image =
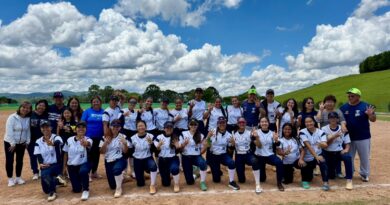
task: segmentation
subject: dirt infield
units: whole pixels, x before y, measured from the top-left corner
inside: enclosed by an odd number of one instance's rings
[[[240,184],[242,190],[234,191],[227,187],[228,177],[226,170],[222,169],[224,173],[221,184],[215,184],[211,182],[211,176],[207,176],[207,184],[210,189],[206,192],[200,192],[198,185],[198,180],[194,186],[185,185],[184,177],[181,175],[181,192],[176,194],[173,193],[172,187],[167,188],[160,186],[160,179],[158,176],[158,192],[155,196],[148,195],[148,186],[137,188],[134,180],[124,184],[124,196],[118,199],[113,199],[113,192],[109,189],[105,174],[103,163],[101,163],[98,172],[105,177],[102,179],[94,180],[90,185],[90,199],[82,204],[105,204],[113,202],[117,204],[206,204],[267,204],[306,203],[310,204],[317,203],[354,202],[362,204],[390,204],[390,140],[387,139],[390,135],[390,122],[379,121],[372,124],[372,132],[373,136],[372,140],[371,173],[370,182],[366,183],[361,182],[357,173],[355,171],[354,182],[355,189],[351,191],[344,190],[345,180],[331,180],[332,191],[326,192],[320,190],[321,182],[320,176],[315,177],[310,190],[304,190],[299,187],[300,181],[300,174],[296,171],[294,183],[285,187],[287,191],[283,192],[277,191],[275,176],[277,174],[270,169],[267,170],[267,181],[261,185],[265,191],[259,195],[254,194],[254,180],[249,167],[247,167],[247,182],[244,184]],[[5,171],[5,160],[3,144],[0,153],[0,162],[1,166],[0,173],[0,204],[41,204],[46,203],[46,195],[41,191],[40,181],[31,181],[32,174],[30,169],[28,153],[26,151],[22,177],[26,180],[26,184],[13,187],[7,187],[7,179]],[[68,187],[61,187],[57,189],[58,198],[53,204],[76,204],[80,203],[80,194],[75,194],[71,193],[71,189],[69,185]],[[0,111],[0,137],[4,138],[5,122],[8,116],[13,112],[5,111]],[[358,168],[358,160],[354,163]]]

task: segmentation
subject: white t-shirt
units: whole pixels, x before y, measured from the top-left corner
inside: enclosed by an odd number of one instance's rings
[[[228,105],[230,106],[227,106],[226,111],[228,117],[228,121],[227,124],[232,125],[236,125],[237,123],[238,118],[243,116],[243,108],[241,107],[237,107],[237,108],[232,105]]]
[[[159,134],[154,140],[154,145],[157,147],[160,141],[164,141],[163,145],[160,148],[160,150],[159,157],[166,158],[170,158],[176,156],[176,150],[172,148],[171,147],[170,145],[171,137],[167,137],[163,134]]]
[[[250,149],[251,139],[251,132],[247,130],[246,130],[242,133],[237,132],[233,132],[233,137],[235,141],[235,145],[236,153],[239,154],[246,154],[248,153]]]
[[[180,137],[179,139],[179,143],[182,144],[183,144],[186,139],[189,139],[189,143],[184,147],[182,154],[188,156],[196,156],[201,154],[201,150],[203,146],[202,142],[204,138],[203,134],[201,134],[201,142],[198,144],[196,144],[190,131],[184,131]]]
[[[136,110],[131,111],[127,108],[126,108],[122,110],[123,112],[123,114],[129,113],[129,115],[124,117],[124,129],[135,131],[137,130],[136,128],[136,124],[138,113],[139,112],[135,111]]]
[[[351,143],[351,141],[348,133],[346,133],[342,135],[333,140],[334,141],[330,144],[328,144],[328,147],[324,150],[328,151],[335,152],[344,150],[343,149],[343,144],[347,144]],[[338,126],[336,130],[332,130],[329,125],[327,125],[321,129],[324,131],[327,136],[336,134],[337,133],[340,131],[341,131],[341,126]]]
[[[152,110],[151,110],[146,111],[145,109],[145,111],[141,113],[141,119],[146,122],[147,128],[148,131],[156,129],[155,121],[154,116],[154,109],[152,114]]]
[[[155,124],[158,130],[164,130],[164,123],[168,121],[172,121],[173,119],[169,111],[170,110],[164,110],[160,108],[158,108],[153,110],[154,114]]]
[[[189,103],[194,102],[194,107],[192,109],[192,118],[194,118],[199,121],[202,120],[203,120],[203,115],[205,112],[207,108],[206,102],[202,100],[201,101],[193,100]]]
[[[217,126],[218,118],[222,116],[223,116],[222,109],[224,108],[220,107],[222,108],[220,109],[213,107],[210,113],[209,118],[208,127],[208,131],[215,130]]]
[[[42,156],[44,165],[45,164],[53,164],[57,163],[57,158],[55,148],[55,146],[50,146],[45,142],[44,141],[42,136],[41,138],[37,139],[35,145],[34,151],[34,155],[38,155],[39,154]],[[50,138],[50,140],[53,144],[57,141],[59,141],[62,146],[63,142],[61,137],[54,134],[52,134]]]
[[[103,122],[107,122],[111,123],[112,121],[120,118],[122,114],[122,111],[118,106],[114,108],[116,109],[112,109],[111,107],[109,107],[105,109],[103,114],[102,116],[102,120]]]
[[[322,153],[322,149],[318,145],[322,142],[327,142],[327,138],[325,133],[320,129],[316,128],[316,130],[314,133],[310,133],[307,129],[308,128],[303,128],[305,129],[300,130],[299,137],[300,135],[302,147],[303,146],[304,146],[304,142],[307,141],[308,141],[312,148],[315,152],[318,156],[319,155]],[[305,152],[304,161],[308,162],[313,160],[315,158],[314,157],[307,148],[307,147],[303,147],[305,148]]]
[[[275,101],[271,102],[273,103],[266,103],[268,104],[267,108],[268,112],[268,118],[270,121],[270,123],[276,123],[276,111],[278,110],[279,112],[283,112],[283,110],[279,102]]]
[[[286,152],[287,151],[290,149],[290,153],[283,158],[283,164],[292,164],[297,160],[299,159],[300,155],[300,150],[301,146],[297,140],[292,138],[289,139],[283,138],[278,141],[280,141],[280,145],[277,147],[279,148]]]
[[[174,109],[169,112],[173,115],[173,119],[180,115],[181,119],[179,121],[175,122],[174,126],[175,128],[184,129],[188,129],[188,110],[183,108],[184,109],[178,110]]]
[[[87,148],[81,145],[79,140],[77,140],[75,136],[68,138],[63,148],[63,151],[68,153],[68,159],[67,164],[75,166],[83,164],[87,162],[88,158],[87,152]],[[91,138],[85,137],[85,138],[90,144],[90,148],[93,142]]]
[[[289,113],[287,112],[285,112],[280,119],[279,135],[280,138],[282,138],[282,133],[283,133],[282,131],[284,124],[289,123],[291,123],[291,117]]]
[[[227,130],[224,134],[223,134],[219,132],[215,134],[210,138],[211,142],[211,145],[210,150],[212,154],[217,155],[225,154],[227,152],[227,148],[230,143],[231,142],[229,142],[232,136]]]
[[[271,130],[266,133],[265,133],[260,129],[258,129],[257,132],[259,136],[260,142],[262,146],[260,148],[256,146],[255,155],[261,156],[265,157],[270,156],[274,154],[273,149],[273,136],[274,132],[272,131]]]
[[[135,149],[134,150],[133,157],[137,159],[143,159],[147,158],[151,156],[151,150],[150,152],[151,146],[152,145],[148,143],[147,138],[150,138],[152,141],[154,137],[152,134],[148,133],[146,133],[146,136],[142,138],[139,137],[138,134],[133,135],[130,139],[130,147]]]
[[[126,139],[126,136],[123,134],[119,133],[117,137],[113,138],[110,143],[110,144],[107,145],[107,149],[105,155],[105,160],[108,162],[112,162],[123,157],[123,145],[121,142],[121,138]],[[100,142],[99,146],[100,148],[103,146],[105,139],[105,137],[103,137],[103,138]],[[129,144],[127,140],[127,146],[129,146]]]

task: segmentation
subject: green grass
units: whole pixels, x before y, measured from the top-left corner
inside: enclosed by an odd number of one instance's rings
[[[390,106],[390,70],[384,70],[386,71],[381,71],[369,73],[353,75],[341,77],[312,86],[276,97],[276,100],[283,102],[289,98],[294,97],[298,102],[302,102],[303,98],[311,96],[317,102],[322,101],[325,96],[329,94],[335,95],[338,101],[338,105],[347,101],[346,91],[352,87],[356,87],[360,89],[362,93],[361,99],[367,102],[376,106],[376,112],[389,112]]]
[[[377,115],[377,119],[383,121],[390,121],[390,115]]]

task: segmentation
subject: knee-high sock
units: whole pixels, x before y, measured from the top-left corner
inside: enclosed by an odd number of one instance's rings
[[[229,178],[229,182],[230,182],[234,181],[235,173],[235,169],[230,169],[228,170]]]
[[[123,174],[119,174],[121,175],[115,176],[116,188],[117,190],[122,188],[123,176]]]
[[[175,184],[179,184],[179,179],[180,177],[178,173],[177,175],[175,175],[173,176],[174,182]]]
[[[157,171],[153,172],[150,172],[151,181],[151,185],[155,185],[156,183]]]
[[[260,170],[253,170],[253,174],[255,179],[256,184],[260,184]]]
[[[202,171],[201,169],[200,174],[200,180],[201,182],[205,182],[206,178],[207,171]]]

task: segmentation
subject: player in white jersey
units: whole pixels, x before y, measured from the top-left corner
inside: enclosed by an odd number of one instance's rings
[[[298,105],[295,99],[293,98],[289,98],[291,99],[288,99],[284,106],[282,113],[281,111],[281,116],[278,121],[277,125],[277,130],[282,130],[284,124],[288,123],[292,124],[295,129],[297,123],[298,109]],[[282,131],[279,132],[279,138],[282,138]]]
[[[269,130],[273,131],[274,132],[278,132],[276,124],[277,119],[279,119],[283,110],[283,109],[280,103],[274,100],[274,90],[272,89],[268,89],[266,92],[266,99],[265,99],[261,102],[262,106],[261,111],[262,115],[260,116],[264,117],[264,116],[268,117],[269,121]]]
[[[189,186],[194,184],[193,170],[193,166],[199,167],[200,171],[200,188],[202,191],[206,191],[207,187],[205,182],[207,173],[207,164],[205,160],[202,156],[206,151],[207,146],[205,144],[204,137],[198,129],[198,120],[192,118],[189,123],[189,130],[183,132],[180,136],[179,141],[182,151],[182,163],[183,171],[185,176],[186,182]]]
[[[104,131],[104,135],[108,135],[109,134],[110,126],[110,122],[111,124],[113,120],[121,119],[123,113],[121,109],[118,105],[119,100],[118,96],[112,95],[111,97],[110,95],[109,107],[105,109],[103,114],[102,117]],[[121,124],[122,126],[122,121]]]
[[[177,193],[180,191],[179,182],[179,172],[180,162],[178,157],[176,153],[179,151],[180,147],[178,136],[173,133],[173,128],[174,124],[170,121],[164,122],[164,133],[154,138],[154,144],[159,152],[158,163],[158,167],[159,167],[162,184],[164,186],[169,187],[171,183],[171,173],[174,180],[174,192]]]
[[[81,121],[76,124],[76,136],[70,137],[65,143],[63,150],[65,152],[64,159],[64,167],[67,167],[68,172],[72,187],[72,191],[75,193],[79,193],[83,190],[81,200],[87,200],[89,196],[89,173],[91,169],[91,165],[89,161],[88,154],[92,145],[93,140],[85,136],[86,132],[86,122]]]
[[[183,131],[187,131],[188,129],[188,110],[184,108],[182,108],[183,102],[184,101],[180,98],[177,98],[175,101],[175,109],[171,110],[170,113],[171,113],[173,117],[174,127],[174,132],[178,137]]]
[[[130,139],[130,146],[131,150],[134,160],[134,168],[137,182],[137,186],[141,187],[145,185],[144,172],[149,170],[151,179],[150,184],[150,194],[154,195],[157,191],[156,184],[157,170],[157,166],[151,154],[151,149],[153,145],[153,140],[154,136],[151,134],[146,132],[147,128],[146,122],[141,120],[137,122],[137,134],[133,135]]]
[[[327,147],[327,141],[326,134],[320,129],[315,127],[316,122],[313,116],[307,116],[305,119],[305,128],[299,131],[299,135],[301,143],[305,150],[304,160],[307,165],[302,168],[302,186],[305,190],[310,188],[310,183],[313,178],[313,169],[318,165],[319,165],[321,173],[323,184],[322,189],[327,192],[330,188],[329,186],[328,179],[327,166],[324,158],[322,155],[322,149]]]
[[[344,133],[342,127],[339,123],[339,116],[337,112],[330,112],[327,117],[329,124],[323,127],[321,131],[324,131],[327,136],[327,141],[328,147],[323,151],[324,155],[328,168],[328,173],[329,179],[334,179],[336,175],[336,168],[340,161],[343,161],[345,165],[345,169],[347,182],[346,185],[346,189],[351,190],[353,189],[352,179],[353,173],[352,158],[349,152],[351,141],[348,132]]]
[[[189,119],[192,118],[196,119],[198,122],[198,130],[204,135],[208,134],[207,133],[207,129],[206,131],[204,123],[203,118],[205,111],[206,113],[207,107],[206,103],[203,99],[202,101],[203,93],[203,89],[201,88],[196,88],[194,93],[195,97],[195,99],[191,100],[189,103],[189,108],[188,113]]]
[[[250,131],[246,130],[246,121],[244,117],[240,117],[237,124],[238,126],[238,130],[232,132],[233,139],[232,144],[235,148],[235,162],[238,179],[239,183],[245,183],[246,179],[245,174],[245,165],[248,165],[252,167],[253,174],[255,179],[256,186],[255,191],[258,194],[262,192],[260,184],[260,177],[259,164],[256,158],[253,154],[250,149],[250,145],[253,140]]]
[[[280,144],[277,133],[274,132],[269,129],[269,121],[267,117],[261,117],[260,122],[260,129],[257,130],[255,129],[252,130],[252,134],[255,138],[254,144],[256,145],[255,155],[258,161],[260,170],[260,181],[263,182],[266,180],[266,174],[265,165],[268,164],[272,165],[276,167],[277,184],[279,191],[284,191],[284,188],[282,184],[283,174],[283,163],[281,159],[274,154],[273,149],[274,145],[278,146]]]
[[[303,159],[304,155],[304,150],[301,145],[299,140],[297,137],[297,133],[295,127],[291,123],[287,122],[281,128],[282,136],[280,139],[280,144],[277,149],[277,154],[282,157],[284,172],[283,183],[288,184],[292,183],[294,179],[294,168],[301,169],[306,164]]]
[[[152,107],[153,102],[153,98],[149,97],[148,97],[144,103],[140,102],[139,119],[136,120],[143,120],[146,124],[148,134],[149,133],[153,135],[153,136],[157,136],[158,134],[159,133],[155,123],[155,111]]]
[[[215,99],[215,101],[214,105],[210,104],[208,105],[208,109],[204,114],[204,119],[207,120],[206,126],[207,130],[208,131],[215,130],[217,127],[218,118],[221,117],[225,117],[226,119],[226,112],[224,108],[222,106],[222,99],[218,97],[218,98]]]
[[[113,120],[110,125],[110,131],[104,136],[99,145],[101,154],[104,154],[105,162],[105,166],[107,178],[109,185],[111,189],[115,189],[114,197],[117,198],[121,196],[122,192],[123,172],[127,165],[127,162],[124,155],[128,150],[129,144],[124,134],[119,133],[121,128],[121,124],[120,120]]]
[[[59,163],[61,162],[61,147],[63,143],[61,137],[54,134],[52,134],[52,130],[49,121],[42,120],[40,124],[41,130],[43,136],[36,140],[35,144],[34,153],[37,157],[39,164],[41,172],[41,183],[44,193],[48,194],[48,201],[52,201],[56,199],[56,185],[60,182],[58,179],[58,175],[60,171],[60,167]],[[66,186],[66,183],[61,184]]]
[[[208,163],[211,169],[212,174],[213,182],[218,183],[221,181],[221,169],[220,171],[221,164],[227,166],[228,168],[229,182],[228,186],[235,190],[239,190],[240,188],[234,180],[235,174],[235,163],[233,159],[227,153],[228,146],[232,146],[232,142],[234,140],[231,134],[226,129],[227,125],[225,117],[222,116],[218,118],[216,130],[212,130],[208,132],[207,138],[207,142],[210,149],[210,153],[207,157]]]
[[[174,116],[171,114],[168,107],[169,103],[169,99],[165,98],[163,98],[161,102],[161,107],[153,110],[154,118],[156,127],[158,131],[156,135],[153,136],[157,136],[164,133],[164,123],[168,121],[172,121]]]
[[[227,120],[227,131],[231,133],[237,131],[238,127],[237,120],[241,117],[243,116],[243,109],[240,105],[240,102],[237,96],[235,96],[231,98],[232,105],[228,105],[226,108]]]

